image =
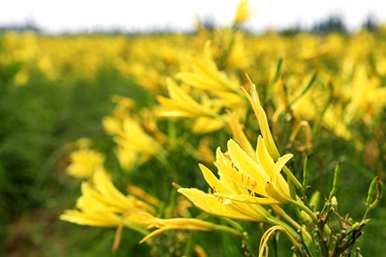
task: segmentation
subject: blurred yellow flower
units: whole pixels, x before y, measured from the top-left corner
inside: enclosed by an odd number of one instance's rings
[[[82,195],[78,200],[76,205],[77,209],[65,211],[59,218],[63,220],[81,225],[114,227],[123,224],[129,226],[143,226],[151,222],[153,218],[152,213],[154,212],[154,208],[146,203],[137,199],[132,196],[126,196],[124,195],[116,189],[107,173],[103,169],[99,169],[94,174],[91,182],[82,182]]]
[[[162,96],[158,96],[158,100],[164,109],[158,113],[163,116],[174,117],[183,117],[212,116],[216,114],[209,108],[199,103],[195,100],[184,90],[175,83],[172,79],[168,78],[166,81],[169,95],[170,98],[166,98]]]
[[[67,169],[67,173],[72,176],[82,178],[91,176],[97,170],[103,167],[105,158],[103,154],[94,150],[88,149],[83,149],[77,150],[71,153],[70,158],[71,163]]]
[[[244,22],[250,18],[249,1],[247,0],[240,0],[235,16],[234,20],[234,24],[240,24]]]
[[[116,154],[122,167],[129,170],[149,159],[150,157],[155,155],[162,151],[162,146],[158,141],[146,133],[137,120],[126,114],[124,117],[120,118],[111,116],[109,117],[105,117],[102,122],[106,132],[113,136],[113,138],[117,145],[116,150]]]
[[[238,81],[229,77],[223,72],[218,69],[212,54],[211,44],[208,40],[205,45],[204,49],[203,54],[195,58],[193,58],[193,62],[192,66],[193,70],[192,72],[182,72],[177,74],[176,78],[182,81],[186,84],[199,89],[216,92],[217,91],[224,92],[239,92],[240,87]]]

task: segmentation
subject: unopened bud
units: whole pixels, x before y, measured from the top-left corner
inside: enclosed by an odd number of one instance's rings
[[[330,201],[333,208],[336,209],[338,205],[338,202],[336,197],[334,196],[333,196]]]
[[[382,196],[382,189],[383,185],[381,180],[380,177],[376,176],[372,181],[369,187],[366,203],[369,209],[375,208]]]
[[[310,207],[314,210],[317,210],[319,206],[320,198],[320,193],[319,191],[315,191],[312,195],[309,202]]]

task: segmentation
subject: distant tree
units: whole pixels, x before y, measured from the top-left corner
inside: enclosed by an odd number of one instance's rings
[[[285,36],[292,36],[298,34],[298,33],[306,31],[301,25],[297,24],[295,25],[281,30],[280,33],[281,34]]]
[[[364,22],[363,21],[362,28],[367,30],[370,31],[376,31],[378,28],[378,23],[375,17],[374,19],[374,16],[370,15],[369,14]]]
[[[328,17],[324,20],[318,22],[313,25],[311,29],[311,32],[316,33],[324,33],[333,32],[346,33],[347,31],[345,23],[339,15],[333,15]]]
[[[42,31],[36,24],[33,20],[28,20],[21,24],[10,24],[0,25],[0,31],[9,31],[26,32],[34,32],[38,33]]]

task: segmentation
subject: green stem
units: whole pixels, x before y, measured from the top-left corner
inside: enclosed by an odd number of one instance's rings
[[[127,223],[129,222],[124,222],[124,225],[128,228],[137,232],[138,232],[143,235],[147,235],[149,232],[145,229],[139,226],[133,224]]]
[[[236,229],[240,231],[244,231],[243,227],[238,223],[234,221],[231,219],[227,218],[223,218],[226,222]]]
[[[309,208],[299,199],[297,200],[291,200],[291,203],[295,204],[297,206],[302,210],[306,212],[312,219],[316,224],[318,221],[317,217],[313,211]]]
[[[272,207],[275,212],[276,213],[283,218],[290,224],[298,230],[298,231],[302,229],[300,225],[287,214],[282,208],[277,205],[272,205]]]
[[[155,157],[164,167],[170,174],[173,178],[174,179],[178,178],[175,170],[172,166],[168,161],[166,157],[166,152],[165,150],[161,150],[159,154],[155,155]]]
[[[290,181],[299,189],[303,192],[304,190],[303,186],[299,181],[294,175],[291,171],[287,166],[284,166],[283,170],[284,172],[287,176]]]
[[[217,225],[213,228],[215,228],[215,230],[226,232],[237,236],[242,236],[242,232],[239,231],[235,229],[231,228],[227,226],[221,225]]]

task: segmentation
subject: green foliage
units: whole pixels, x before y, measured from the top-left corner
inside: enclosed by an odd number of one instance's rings
[[[93,81],[75,80],[70,84],[66,81],[47,81],[38,74],[24,87],[17,87],[10,82],[11,75],[7,68],[1,69],[0,92],[0,216],[1,223],[0,232],[2,240],[1,248],[6,248],[12,252],[13,244],[17,244],[17,248],[22,247],[28,240],[35,247],[49,256],[50,248],[55,248],[55,244],[47,244],[48,238],[36,239],[43,229],[53,230],[54,235],[61,225],[57,217],[64,204],[68,207],[72,203],[78,188],[77,182],[70,181],[63,172],[64,168],[67,164],[67,158],[70,143],[86,135],[94,140],[98,147],[102,148],[110,143],[110,139],[105,136],[101,127],[101,118],[111,112],[113,105],[111,101],[111,96],[116,94],[123,95],[129,95],[144,102],[147,97],[145,92],[135,85],[133,81],[123,77],[107,67],[99,72],[97,77]],[[22,229],[13,238],[13,232],[21,220],[27,220]],[[35,221],[34,216],[41,214],[45,217],[50,216],[50,224],[39,218]],[[79,229],[72,226],[66,225],[72,229]]]

